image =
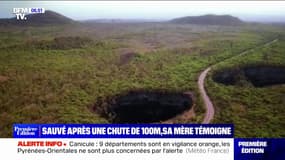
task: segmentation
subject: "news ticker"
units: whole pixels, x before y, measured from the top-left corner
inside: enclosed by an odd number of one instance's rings
[[[258,159],[285,159],[285,138],[234,138],[234,126],[230,124],[15,124],[13,127],[13,138],[14,152],[19,155],[29,158],[36,155],[44,155],[50,158],[49,155],[72,155],[77,158],[82,157],[87,158],[96,155],[103,159],[107,157],[112,157],[117,156],[119,160],[123,157],[127,159],[130,154],[138,159],[142,158],[146,155],[151,155],[150,159],[162,158],[167,159],[179,158],[183,159],[191,156],[191,159],[203,159],[207,158],[216,159]]]
[[[213,125],[207,124],[15,124],[13,128],[13,137],[16,138],[233,138],[233,125],[229,124],[217,124]]]

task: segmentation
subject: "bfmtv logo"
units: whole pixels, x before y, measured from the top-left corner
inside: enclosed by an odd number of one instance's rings
[[[45,13],[45,9],[43,8],[13,8],[13,14],[17,15],[16,16],[16,19],[19,20],[27,20],[27,19],[26,15],[29,14],[41,13]]]

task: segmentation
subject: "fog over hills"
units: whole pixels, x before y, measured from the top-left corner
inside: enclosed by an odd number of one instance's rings
[[[171,19],[129,19],[125,18],[119,19],[110,19],[112,18],[97,19],[79,20],[77,21],[72,19],[66,16],[59,13],[53,11],[47,10],[44,14],[38,13],[40,14],[32,14],[26,15],[27,19],[26,21],[17,20],[16,17],[10,18],[6,18],[0,19],[0,25],[42,25],[65,24],[70,24],[79,22],[96,23],[130,23],[153,22],[168,22],[178,24],[187,24],[210,25],[222,25],[229,26],[242,25],[247,23],[248,22],[256,22],[260,23],[262,22],[254,21],[241,20],[240,18],[230,15],[219,15],[211,14],[196,16],[188,16]],[[270,18],[263,18],[264,22],[261,23],[270,23]],[[282,22],[278,21],[274,23],[277,23],[282,24]]]
[[[173,19],[169,22],[181,24],[191,24],[208,25],[229,25],[227,26],[241,25],[245,23],[238,18],[230,15],[212,15],[208,14],[210,15],[196,16],[190,16]]]
[[[13,8],[23,8],[40,7],[45,9],[43,10],[51,10],[71,18],[78,21],[100,19],[102,23],[106,18],[109,23],[111,18],[115,24],[118,19],[119,22],[127,20],[141,20],[148,21],[152,20],[167,21],[178,17],[195,16],[200,16],[209,14],[220,15],[230,15],[236,17],[246,22],[277,23],[275,22],[281,23],[285,22],[285,1],[206,1],[142,1],[108,1],[104,2],[98,1],[48,1],[44,2],[38,1],[31,1],[27,3],[23,1],[0,1],[0,18],[9,18],[14,17]]]

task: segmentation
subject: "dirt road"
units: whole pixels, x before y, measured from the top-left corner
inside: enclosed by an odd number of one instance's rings
[[[215,111],[214,108],[213,104],[206,92],[204,84],[205,79],[208,72],[210,71],[211,67],[209,67],[201,73],[199,77],[198,82],[199,89],[205,105],[206,107],[206,113],[202,122],[204,124],[208,124],[213,119]]]
[[[205,79],[207,75],[207,74],[211,69],[212,66],[211,66],[207,68],[199,75],[198,82],[198,84],[199,90],[203,100],[206,110],[206,112],[204,118],[202,122],[203,124],[207,124],[211,122],[211,121],[214,117],[215,111],[213,104],[206,91],[205,88],[204,83],[205,85]],[[245,54],[259,47],[268,46],[272,44],[273,43],[278,41],[278,39],[274,39],[274,40],[268,42],[260,46],[256,47],[252,49],[247,49],[249,50],[244,51],[237,55],[227,59],[227,60],[237,56],[240,56]]]

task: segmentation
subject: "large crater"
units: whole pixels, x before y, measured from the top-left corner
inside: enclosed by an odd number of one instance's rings
[[[186,110],[190,109],[193,103],[191,94],[183,93],[170,93],[155,91],[156,92],[144,91],[132,91],[127,93],[116,96],[104,102],[97,103],[95,106],[97,112],[107,118],[110,122],[115,123],[149,123],[163,121],[172,118]]]
[[[246,66],[239,68],[233,68],[215,72],[213,75],[213,80],[216,82],[221,83],[227,85],[232,85],[241,84],[244,82],[248,82],[252,84],[253,86],[258,87],[263,87],[275,85],[285,84],[285,67],[283,66],[277,66],[261,65],[258,65],[254,66]]]

